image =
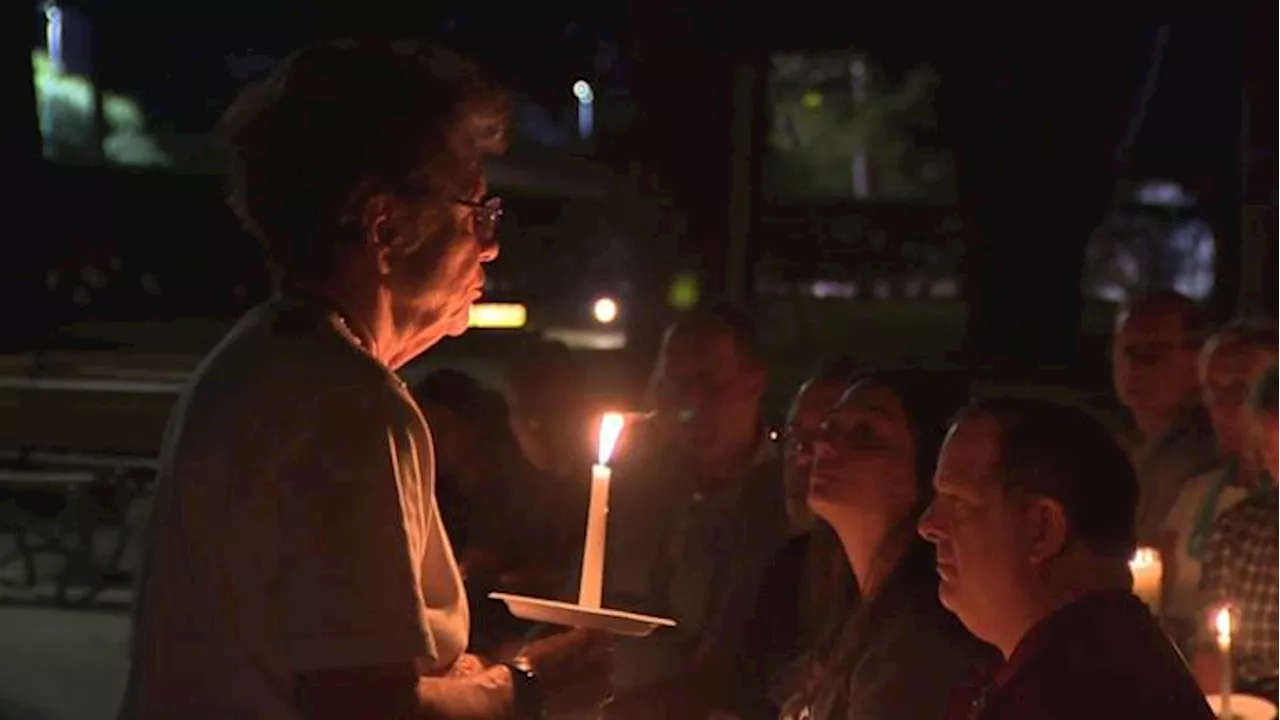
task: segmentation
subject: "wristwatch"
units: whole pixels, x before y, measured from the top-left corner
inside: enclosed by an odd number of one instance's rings
[[[513,704],[516,717],[522,720],[544,720],[545,716],[543,699],[537,675],[529,661],[521,656],[510,661],[500,663],[509,669],[512,678],[513,696]]]

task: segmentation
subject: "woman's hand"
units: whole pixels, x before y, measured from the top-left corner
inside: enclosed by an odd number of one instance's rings
[[[575,629],[532,642],[519,655],[529,663],[538,680],[546,711],[550,714],[575,713],[600,709],[611,700],[611,679],[613,668],[613,645],[611,636],[600,632]]]

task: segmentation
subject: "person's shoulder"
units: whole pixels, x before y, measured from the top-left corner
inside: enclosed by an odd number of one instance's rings
[[[1230,533],[1265,525],[1274,529],[1278,507],[1276,491],[1273,487],[1270,491],[1250,496],[1223,511],[1216,520],[1214,530],[1218,533]]]
[[[1203,704],[1203,696],[1180,655],[1147,612],[1134,601],[1113,607],[1111,619],[1104,621],[1100,618],[1058,636],[1022,668],[1009,683],[1011,693],[1045,711],[1044,717],[1082,717],[1066,711],[1083,712],[1087,708],[1098,709],[1098,697],[1112,698],[1112,704],[1100,712],[1090,712],[1088,716],[1111,718],[1150,717],[1200,718],[1197,703]]]
[[[1147,663],[1122,665],[1117,662],[1096,664],[1074,663],[1039,672],[1024,672],[1007,687],[1011,698],[1027,715],[1048,720],[1074,720],[1085,717],[1101,720],[1128,720],[1132,718],[1175,718],[1179,720],[1211,720],[1213,716],[1201,692],[1187,671],[1177,675],[1160,669],[1168,666],[1147,661]],[[1101,656],[1113,653],[1111,648],[1094,647],[1091,651]]]

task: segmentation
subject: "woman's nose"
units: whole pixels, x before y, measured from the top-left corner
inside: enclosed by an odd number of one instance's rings
[[[810,455],[810,463],[814,463],[831,456],[833,453],[833,448],[830,442],[824,437],[817,437],[812,444],[812,451]]]

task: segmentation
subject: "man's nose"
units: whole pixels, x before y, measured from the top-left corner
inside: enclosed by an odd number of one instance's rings
[[[925,540],[935,544],[941,540],[942,534],[937,520],[937,501],[930,503],[922,514],[917,524],[917,530],[920,536]]]

